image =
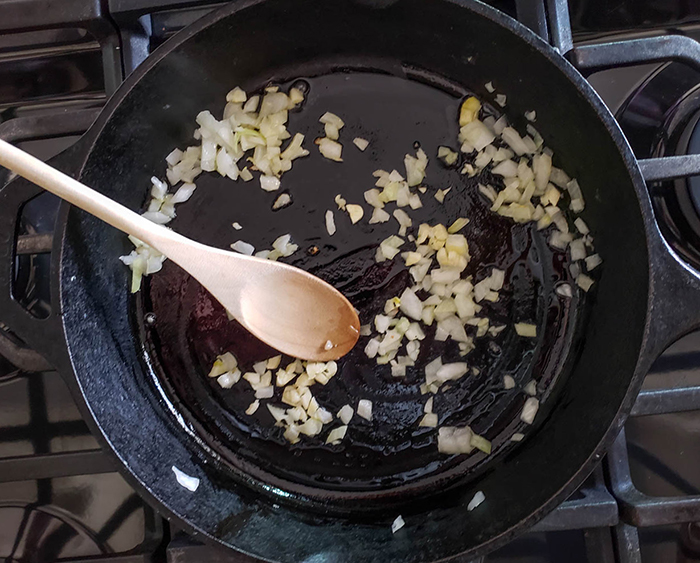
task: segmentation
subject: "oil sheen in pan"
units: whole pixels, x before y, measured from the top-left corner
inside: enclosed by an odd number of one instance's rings
[[[289,445],[264,405],[251,417],[243,413],[255,396],[244,379],[227,391],[205,376],[217,355],[230,350],[246,371],[255,362],[277,354],[227,318],[220,304],[170,261],[146,285],[145,295],[138,299],[141,317],[151,311],[156,319],[145,331],[148,350],[166,394],[204,441],[235,469],[285,490],[353,492],[423,488],[427,482],[438,483],[456,475],[464,476],[502,457],[515,446],[509,436],[526,426],[518,420],[526,396],[521,389],[533,377],[538,381],[538,398],[547,401],[570,349],[576,317],[576,299],[561,299],[554,291],[556,283],[569,282],[567,257],[553,254],[534,225],[518,225],[491,212],[476,187],[476,180],[459,174],[459,167],[447,168],[435,157],[439,144],[457,148],[459,98],[427,83],[372,72],[340,72],[299,81],[308,91],[302,109],[290,113],[289,132],[303,132],[311,156],[295,161],[293,169],[284,175],[280,192],[264,193],[255,181],[245,184],[206,173],[197,179],[198,188],[190,202],[180,207],[172,228],[198,241],[223,248],[240,238],[260,249],[270,248],[275,237],[288,232],[301,249],[286,261],[320,276],[342,291],[358,309],[364,325],[383,309],[384,300],[400,294],[411,281],[400,260],[378,264],[373,261],[377,243],[398,230],[396,221],[369,226],[369,210],[362,193],[374,185],[373,170],[403,170],[403,157],[421,145],[430,158],[421,209],[409,210],[415,229],[421,222],[449,224],[458,217],[469,217],[470,223],[463,231],[470,244],[471,260],[466,272],[478,281],[496,267],[506,270],[506,282],[498,303],[488,304],[483,312],[494,325],[509,325],[497,338],[483,337],[465,360],[475,371],[443,388],[433,399],[440,425],[471,425],[474,431],[493,441],[493,452],[489,457],[478,451],[468,456],[444,456],[437,452],[437,428],[418,428],[427,397],[420,393],[425,364],[440,355],[444,362],[461,361],[456,342],[434,342],[434,327],[428,330],[416,367],[409,367],[404,378],[391,377],[389,366],[378,366],[362,352],[368,337],[362,337],[354,350],[339,361],[340,370],[328,385],[311,387],[320,404],[334,414],[346,403],[356,408],[359,398],[373,401],[373,421],[354,416],[341,446],[324,445],[326,433],[340,422],[325,426],[323,434]],[[342,164],[323,159],[312,141],[324,133],[318,118],[330,110],[346,121],[339,140],[344,146]],[[336,194],[365,207],[365,219],[354,226],[333,202]],[[514,322],[535,322],[538,326],[538,339],[519,338],[512,327]],[[271,205],[282,191],[291,193],[293,205],[274,212]],[[334,209],[338,230],[332,238],[325,230],[324,213]],[[370,140],[368,149],[361,153],[351,142],[357,136]],[[433,196],[437,188],[453,187],[441,205]],[[517,388],[506,391],[502,381],[505,374],[514,376]],[[281,389],[277,388],[271,404],[280,405]],[[238,232],[230,226],[235,220],[244,227]]]

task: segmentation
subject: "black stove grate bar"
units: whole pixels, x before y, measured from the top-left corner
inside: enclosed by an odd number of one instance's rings
[[[0,124],[0,138],[8,142],[17,142],[29,140],[36,140],[73,135],[81,135],[93,124],[100,112],[100,108],[78,109],[60,109],[57,113],[48,115],[14,118]]]
[[[17,242],[15,252],[17,256],[50,253],[53,246],[53,233],[43,234],[23,235],[17,236]]]
[[[680,62],[700,70],[700,44],[691,38],[679,35],[668,35],[656,37],[583,45],[576,47],[570,54],[570,59],[573,65],[586,76],[602,70],[649,63],[665,63],[671,61]]]
[[[101,47],[104,70],[105,87],[108,94],[113,93],[122,81],[124,76],[120,54],[120,41],[118,33],[108,13],[103,12],[101,0],[91,0],[91,2],[47,2],[43,0],[3,0],[2,5],[3,18],[0,22],[0,32],[24,32],[42,29],[77,28],[86,30],[97,40]]]
[[[551,38],[548,41],[563,55],[569,52],[573,49],[573,39],[568,4],[567,0],[547,0],[547,10],[550,26],[549,24]]]
[[[644,177],[647,182],[663,180],[668,180],[687,177],[696,174],[700,167],[700,155],[685,155],[681,156],[671,156],[660,158],[652,158],[639,161],[640,168]],[[697,60],[695,66],[700,69],[700,59]],[[700,56],[700,50],[697,55]]]
[[[605,527],[615,526],[619,522],[618,507],[616,500],[606,488],[602,468],[598,467],[586,483],[574,496],[582,494],[583,498],[570,499],[565,501],[530,530],[533,532],[543,532]]]
[[[624,523],[619,523],[613,530],[613,537],[615,542],[616,562],[623,563],[642,563],[638,530],[634,527]]]
[[[645,527],[692,522],[700,520],[700,495],[690,495],[679,497],[652,497],[639,491],[632,481],[629,465],[628,450],[624,428],[616,439],[608,453],[607,460],[608,473],[612,491],[618,501],[621,520],[636,527]]]
[[[646,390],[642,390],[638,396],[631,412],[631,416],[644,416],[682,412],[695,411],[700,411],[700,387],[696,386],[694,387],[690,386],[687,387]]]
[[[516,0],[516,13],[518,21],[529,28],[538,35],[548,42],[550,41],[547,14],[543,0]]]
[[[0,483],[64,477],[79,475],[108,473],[117,471],[115,465],[101,449],[62,453],[37,454],[4,458],[0,459]]]
[[[0,330],[0,355],[11,363],[19,370],[26,373],[35,373],[49,371],[53,368],[40,354],[32,349],[17,344],[11,337],[2,330]]]

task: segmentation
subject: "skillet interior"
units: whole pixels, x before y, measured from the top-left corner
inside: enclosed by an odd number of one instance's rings
[[[231,466],[284,489],[310,493],[313,486],[324,499],[364,496],[410,490],[423,492],[450,477],[469,475],[471,469],[498,455],[446,456],[437,453],[437,429],[418,428],[427,397],[420,394],[425,364],[440,355],[447,361],[461,361],[456,342],[440,343],[434,340],[434,328],[428,330],[417,365],[403,378],[392,378],[389,366],[379,367],[362,352],[370,337],[363,337],[354,351],[339,362],[339,374],[327,385],[311,389],[322,405],[333,413],[363,398],[373,401],[372,422],[355,417],[343,446],[325,446],[325,433],[290,448],[266,407],[251,417],[243,413],[255,396],[246,382],[227,391],[204,375],[218,354],[231,350],[245,370],[276,353],[249,336],[237,323],[229,323],[222,308],[193,280],[172,264],[151,280],[150,293],[138,309],[155,315],[145,332],[164,388],[211,446],[225,456]],[[281,234],[290,233],[301,249],[288,262],[316,273],[343,291],[360,311],[364,325],[383,310],[384,302],[412,285],[405,266],[375,263],[377,242],[397,232],[396,221],[371,226],[364,221],[353,227],[344,213],[337,213],[338,234],[329,237],[324,224],[325,209],[335,209],[334,196],[341,193],[349,202],[364,202],[363,191],[373,185],[372,171],[390,163],[402,169],[403,157],[418,141],[434,158],[438,145],[456,144],[459,97],[413,80],[382,74],[346,71],[310,79],[307,103],[291,116],[289,129],[305,133],[309,143],[322,132],[317,118],[328,109],[338,112],[346,120],[344,161],[341,165],[324,159],[315,150],[283,177],[283,186],[295,200],[289,208],[271,211],[278,193],[264,193],[252,184],[234,184],[216,175],[203,176],[193,200],[182,206],[172,228],[194,239],[218,246],[241,238],[262,250]],[[423,208],[409,211],[417,227],[420,222],[451,224],[457,217],[470,217],[471,223],[463,230],[470,242],[471,265],[466,272],[478,281],[495,265],[507,271],[508,282],[497,305],[483,304],[494,325],[511,325],[499,337],[479,339],[477,349],[465,359],[479,372],[456,382],[433,399],[442,425],[469,425],[494,442],[494,450],[505,453],[515,447],[509,436],[527,426],[517,420],[526,397],[521,388],[534,376],[547,398],[570,348],[577,301],[555,295],[554,285],[562,280],[572,284],[564,257],[553,255],[546,243],[546,235],[531,226],[516,225],[490,212],[486,201],[477,191],[478,178],[467,179],[457,166],[448,169],[432,157]],[[512,324],[519,321],[538,323],[540,339],[522,339],[513,332]],[[363,154],[349,143],[356,135],[371,139],[371,148]],[[436,188],[454,186],[442,205],[433,197]],[[519,388],[504,391],[503,375],[514,375]],[[233,219],[245,225],[241,232],[231,229]],[[280,388],[272,404],[282,405]],[[306,251],[314,245],[321,250],[313,256]]]
[[[296,67],[309,77],[315,69],[362,67],[401,75],[402,68],[425,69],[485,96],[483,85],[490,80],[508,96],[509,116],[537,109],[537,127],[558,156],[558,163],[581,181],[588,202],[584,217],[596,235],[596,246],[605,261],[602,278],[591,298],[590,315],[577,334],[579,357],[558,397],[539,418],[533,436],[448,497],[440,494],[407,507],[405,514],[421,514],[421,525],[409,526],[411,540],[385,547],[384,555],[411,560],[442,557],[472,548],[524,521],[568,485],[608,431],[632,380],[643,333],[648,289],[647,256],[640,206],[625,158],[596,111],[567,76],[528,43],[479,13],[488,11],[477,6],[471,11],[451,2],[402,1],[380,12],[341,1],[328,10],[323,2],[288,3],[270,0],[215,23],[178,47],[140,79],[115,110],[95,144],[81,179],[134,209],[140,206],[148,179],[170,149],[190,138],[192,117],[204,107],[220,111],[219,102],[232,85],[255,86],[267,80],[288,78],[288,69]],[[80,385],[102,431],[138,479],[177,514],[188,518],[194,526],[238,548],[259,553],[268,549],[253,540],[262,525],[287,560],[298,560],[333,546],[343,533],[333,526],[311,536],[303,521],[282,507],[265,523],[233,520],[241,508],[227,496],[240,491],[215,464],[203,473],[205,483],[198,501],[209,509],[186,508],[168,484],[155,479],[167,457],[183,456],[179,443],[195,441],[178,432],[145,362],[132,302],[127,293],[127,273],[114,258],[128,250],[123,236],[80,212],[72,211],[68,222],[63,268],[63,303],[66,334]],[[364,538],[364,546],[354,553],[356,561],[375,559],[374,525],[359,525],[353,533]],[[465,511],[466,501],[480,488],[490,501],[472,514]],[[155,429],[156,438],[147,439],[149,456],[143,453],[143,423]],[[276,518],[296,523],[275,531]],[[94,366],[108,368],[109,379]],[[394,147],[401,157],[409,147]],[[223,246],[231,240],[209,240]],[[424,539],[425,547],[411,550]]]

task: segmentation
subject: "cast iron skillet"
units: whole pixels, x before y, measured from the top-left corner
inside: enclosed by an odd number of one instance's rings
[[[423,211],[425,218],[466,213],[474,219],[475,254],[486,262],[508,268],[513,309],[495,312],[505,320],[533,319],[544,329],[542,338],[528,350],[503,339],[500,354],[469,359],[485,370],[444,405],[455,423],[469,422],[493,439],[497,452],[490,458],[440,459],[431,436],[391,435],[392,409],[378,409],[376,425],[357,426],[358,446],[334,454],[313,446],[294,455],[255,426],[252,440],[223,406],[246,404],[236,394],[218,395],[200,375],[220,349],[239,345],[253,360],[269,353],[223,323],[213,304],[209,315],[190,314],[207,306],[207,297],[173,267],[153,279],[149,292],[135,300],[128,294],[128,273],[115,259],[129,248],[123,236],[96,220],[64,205],[60,219],[54,287],[62,312],[41,323],[29,317],[6,293],[0,296],[12,328],[31,345],[62,330],[68,352],[51,351],[48,358],[64,373],[98,436],[121,461],[126,478],[162,511],[196,534],[263,559],[277,561],[425,561],[483,553],[502,544],[546,514],[582,482],[621,426],[650,364],[667,343],[696,326],[700,313],[700,286],[696,274],[677,260],[660,236],[638,166],[614,120],[584,79],[545,43],[511,19],[479,3],[449,0],[381,2],[263,0],[233,3],[177,35],[137,70],[115,95],[84,139],[55,162],[88,184],[134,209],[142,205],[148,180],[170,149],[191,139],[193,117],[204,107],[220,113],[222,99],[233,84],[252,89],[305,77],[310,87],[308,104],[291,122],[310,129],[323,106],[348,116],[347,146],[354,134],[376,135],[367,163],[348,156],[351,174],[317,158],[299,163],[284,181],[298,201],[288,212],[308,215],[278,220],[299,228],[296,239],[322,247],[322,261],[298,260],[356,295],[367,315],[372,309],[371,288],[391,293],[404,282],[397,272],[366,272],[362,251],[376,236],[367,230],[329,243],[315,228],[321,214],[315,205],[331,182],[357,197],[367,186],[353,185],[375,168],[399,163],[416,139],[428,146],[450,141],[457,97],[469,91],[491,100],[483,85],[490,80],[507,96],[509,117],[537,110],[537,126],[558,157],[555,163],[580,180],[588,204],[584,215],[605,263],[594,291],[581,304],[565,305],[552,299],[552,285],[566,277],[539,237],[527,228],[509,228],[484,212],[472,190]],[[241,196],[232,185],[202,178],[196,200],[183,207],[174,227],[205,242],[225,246],[236,236],[227,225],[234,219],[248,226],[251,237],[271,241],[270,215],[251,215],[272,201],[254,187]],[[525,441],[516,447],[505,439],[515,431],[523,394],[504,395],[497,384],[505,369],[524,382],[536,377],[544,404]],[[9,213],[28,189],[18,180],[1,191],[0,221],[4,287],[9,288],[15,215]],[[361,364],[359,353],[340,377],[349,392],[398,393]],[[409,376],[395,410],[414,417],[415,392]],[[190,493],[176,482],[172,466],[200,479],[198,490]],[[488,501],[470,513],[466,504],[481,489]],[[401,513],[406,527],[393,537],[389,525]],[[454,173],[434,166],[436,183]],[[151,327],[143,317],[154,310],[157,320]],[[378,438],[387,456],[369,446]]]

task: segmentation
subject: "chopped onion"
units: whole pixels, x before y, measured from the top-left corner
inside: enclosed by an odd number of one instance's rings
[[[511,436],[510,440],[515,442],[519,442],[523,440],[525,436],[521,433],[515,433]]]
[[[223,388],[227,389],[232,387],[236,383],[240,380],[241,376],[241,371],[237,369],[227,372],[221,375],[217,378],[217,383]]]
[[[419,427],[436,427],[438,423],[438,418],[437,414],[431,413],[426,413],[419,422]]]
[[[583,239],[578,239],[571,242],[569,246],[570,253],[572,261],[576,261],[585,259],[586,255],[586,251],[585,246]]]
[[[451,226],[447,228],[448,233],[453,234],[459,231],[469,223],[469,219],[461,217],[453,222]]]
[[[372,402],[365,399],[359,400],[357,411],[358,416],[364,418],[368,421],[372,419]]]
[[[564,297],[571,298],[573,295],[572,289],[570,285],[565,283],[557,286],[555,291],[559,295]]]
[[[561,250],[565,250],[567,246],[572,240],[573,236],[569,233],[563,233],[560,231],[553,231],[549,239],[549,243],[552,247],[557,248]],[[585,257],[585,250],[584,255]]]
[[[393,235],[382,241],[378,250],[381,254],[382,258],[392,260],[399,252],[399,248],[404,244],[404,240],[397,236]],[[383,261],[382,259],[377,261]]]
[[[472,434],[470,441],[471,445],[477,449],[489,455],[492,450],[492,445],[490,441],[476,434]]]
[[[515,327],[516,332],[519,336],[533,338],[537,337],[537,329],[536,325],[527,323],[515,323],[514,327]]]
[[[536,121],[536,111],[534,110],[530,111],[526,111],[524,114],[527,120],[532,122]]]
[[[407,174],[406,183],[407,181],[408,186],[416,186],[422,182],[425,176],[425,173],[428,162],[427,156],[422,149],[418,149],[416,158],[410,155],[405,155],[404,162]]]
[[[492,169],[492,173],[495,174],[510,178],[517,176],[517,164],[509,159],[508,160],[504,160]]]
[[[418,209],[422,207],[423,205],[422,200],[421,200],[419,195],[417,194],[411,194],[409,198],[409,202],[408,203],[412,210],[413,209]]]
[[[196,188],[195,184],[189,183],[185,183],[181,185],[181,186],[172,197],[170,201],[173,204],[179,204],[188,201],[194,192]]]
[[[330,123],[326,123],[324,127],[325,136],[329,139],[336,141],[339,139],[339,129],[334,125]]]
[[[265,387],[262,387],[256,390],[255,395],[256,399],[266,399],[271,398],[274,394],[274,387],[270,385]]]
[[[480,192],[486,196],[492,203],[496,201],[497,195],[496,191],[490,186],[485,186],[479,183],[478,187]]]
[[[363,217],[364,213],[364,209],[360,205],[354,204],[346,204],[346,210],[351,220],[352,224],[356,223]]]
[[[457,380],[466,374],[468,370],[467,364],[462,362],[445,364],[438,369],[435,377],[437,381],[443,382],[451,380]]]
[[[242,254],[253,255],[255,248],[250,244],[240,240],[230,245],[233,250]]]
[[[405,523],[404,519],[400,514],[393,522],[391,528],[392,534],[397,532],[399,530],[404,527]]]
[[[272,244],[273,248],[273,252],[276,251],[280,256],[287,257],[294,253],[298,249],[298,245],[291,243],[291,235],[286,234],[277,238]]]
[[[520,419],[524,422],[531,425],[539,408],[539,401],[533,397],[529,397],[526,401],[520,416]]]
[[[369,144],[369,141],[365,139],[358,137],[357,137],[353,139],[353,142],[357,148],[361,151],[365,151]]]
[[[377,338],[370,340],[367,344],[365,348],[365,353],[369,358],[373,358],[377,356],[379,350],[380,342]]]
[[[446,146],[439,146],[437,155],[446,165],[451,166],[455,164],[458,158],[459,154]]]
[[[420,320],[422,315],[423,303],[410,288],[406,288],[400,297],[400,310],[409,317],[415,320]]]
[[[246,410],[245,413],[248,415],[252,415],[258,410],[260,403],[260,401],[256,399],[256,400],[252,402]]]
[[[336,231],[336,227],[333,213],[331,210],[327,210],[325,214],[325,219],[326,229],[329,235],[334,235]]]
[[[481,106],[480,101],[476,97],[472,96],[466,99],[460,106],[459,125],[463,126],[475,120],[478,116]]]
[[[184,152],[177,148],[176,148],[170,153],[169,153],[165,160],[169,166],[173,167],[179,163],[183,159]]]
[[[587,235],[590,231],[587,225],[582,218],[578,217],[574,222],[574,224],[579,232],[583,235]]]
[[[354,414],[353,408],[349,405],[345,405],[339,410],[337,415],[340,420],[346,425],[351,421]]]
[[[594,254],[585,258],[586,269],[590,272],[603,262],[598,254]]]
[[[490,93],[492,93],[495,91],[495,87],[494,87],[492,82],[487,82],[485,85],[486,90]]]
[[[462,428],[442,426],[438,432],[438,452],[449,455],[458,454],[469,454],[474,448],[471,443],[471,439],[473,432],[469,426]]]
[[[291,196],[286,193],[282,193],[275,201],[273,204],[273,210],[277,210],[285,207],[291,204],[292,200]]]
[[[189,475],[185,473],[173,465],[171,468],[176,477],[177,482],[183,487],[192,492],[195,492],[198,488],[200,484],[200,479]]]
[[[451,189],[452,188],[448,188],[444,190],[439,188],[434,196],[437,201],[443,204],[444,200],[444,199],[447,194]]]
[[[326,444],[339,444],[345,436],[348,428],[347,424],[334,429],[330,432],[326,440]]]
[[[369,224],[383,223],[389,220],[391,216],[389,213],[380,208],[375,208],[369,221]]]
[[[506,375],[503,377],[504,387],[507,390],[511,389],[515,387],[515,381],[513,377],[509,375]]]
[[[467,511],[472,511],[475,509],[485,501],[485,494],[481,491],[477,491],[474,496],[470,501],[467,506]]]
[[[224,373],[232,371],[237,368],[237,360],[229,351],[217,357],[208,375],[211,378],[216,377]]]
[[[281,362],[282,357],[281,355],[277,355],[268,359],[266,362],[266,368],[271,370],[273,369],[277,369],[279,366]]]
[[[401,209],[396,209],[393,213],[394,218],[396,219],[400,226],[399,235],[404,236],[406,232],[407,228],[412,226],[412,221],[410,217],[406,212]]]
[[[579,263],[575,262],[569,266],[569,270],[571,274],[572,277],[577,278],[581,273],[581,268]]]
[[[537,390],[536,384],[535,380],[530,380],[523,389],[523,390],[527,395],[532,396],[536,396]]]
[[[274,176],[265,175],[261,175],[260,180],[261,188],[266,191],[274,191],[278,190],[280,186],[280,179]]]
[[[496,135],[501,135],[504,129],[509,126],[508,120],[506,116],[502,115],[499,119],[494,121],[492,128]],[[502,160],[505,158],[511,158],[509,157],[505,157],[499,160]],[[506,148],[502,150],[507,150]],[[489,149],[489,147],[486,148]]]
[[[514,128],[510,127],[506,127],[501,134],[501,137],[518,156],[529,153],[530,152],[529,148]]]
[[[588,292],[594,283],[593,279],[588,276],[584,274],[579,274],[576,278],[576,284],[580,287],[586,292]]]
[[[459,138],[460,142],[469,144],[472,150],[481,151],[495,140],[495,134],[482,122],[477,119],[465,125],[460,128]],[[468,147],[462,146],[462,152],[473,152],[463,150]]]
[[[384,205],[384,203],[381,199],[379,190],[375,189],[371,189],[364,192],[364,197],[366,202],[373,207],[381,209]]]
[[[543,191],[546,189],[551,177],[552,167],[552,161],[551,156],[543,153],[534,156],[533,161],[533,167],[535,178],[535,185],[538,191]],[[552,203],[556,206],[556,201]]]
[[[319,120],[320,123],[325,124],[330,124],[334,126],[339,130],[343,128],[345,124],[341,118],[334,114],[330,112],[325,112]]]
[[[335,141],[324,137],[318,140],[317,141],[321,154],[326,158],[333,161],[342,162],[342,145]]]

